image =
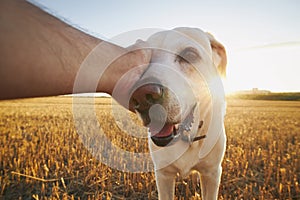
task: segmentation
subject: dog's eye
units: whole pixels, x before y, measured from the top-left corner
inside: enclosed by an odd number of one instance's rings
[[[190,63],[192,63],[196,61],[200,58],[198,51],[194,48],[193,47],[189,47],[187,48],[180,52],[181,53],[177,56],[176,61]]]

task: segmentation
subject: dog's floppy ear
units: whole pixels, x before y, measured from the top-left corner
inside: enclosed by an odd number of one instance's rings
[[[207,34],[209,38],[212,50],[213,63],[214,63],[218,70],[218,71],[222,77],[226,77],[226,70],[227,60],[226,51],[223,45],[216,40],[212,34],[208,33]]]

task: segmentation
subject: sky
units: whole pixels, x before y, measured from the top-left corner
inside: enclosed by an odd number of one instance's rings
[[[125,45],[118,38],[126,39],[127,45],[135,42],[137,38],[146,39],[151,32],[163,29],[170,29],[183,26],[188,27],[196,27],[213,34],[226,48],[228,57],[227,76],[225,87],[227,92],[256,88],[278,92],[300,92],[300,8],[300,0],[253,0],[249,1],[229,0],[218,1],[214,0],[189,0],[185,1],[169,0],[154,0],[150,1],[134,0],[123,1],[119,0],[111,1],[93,0],[85,1],[63,0],[36,0],[37,3],[47,8],[49,12],[62,18],[69,23],[86,31],[102,39],[108,40],[120,45]]]

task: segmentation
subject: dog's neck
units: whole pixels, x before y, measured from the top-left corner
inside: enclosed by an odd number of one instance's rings
[[[192,137],[191,134],[187,133],[189,134],[182,134],[181,139],[186,142],[188,142],[191,146],[192,144],[192,143],[203,139],[206,138],[206,135],[203,135]],[[204,122],[202,119],[199,123],[198,127],[198,131],[196,132],[200,132],[199,131],[202,127],[204,123]]]

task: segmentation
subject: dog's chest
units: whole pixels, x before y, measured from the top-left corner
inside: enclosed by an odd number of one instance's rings
[[[177,160],[173,163],[173,166],[177,168],[179,175],[184,178],[187,176],[193,171],[195,166],[199,163],[199,148],[197,144],[193,145]]]
[[[156,146],[149,139],[149,146],[151,154],[152,159],[156,170],[157,170],[170,167],[177,170],[177,172],[184,176],[188,175],[193,168],[194,167],[198,164],[199,160],[199,152],[201,145],[201,143],[197,142],[193,143],[191,146],[186,142],[182,141],[178,141],[175,145],[170,146],[161,148]]]

